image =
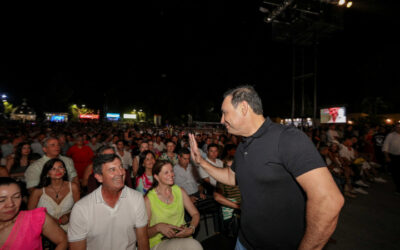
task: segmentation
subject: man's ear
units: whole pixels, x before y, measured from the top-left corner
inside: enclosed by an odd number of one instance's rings
[[[95,173],[94,176],[98,182],[102,183],[103,181],[103,176],[100,174]]]
[[[249,106],[247,102],[246,101],[242,101],[240,104],[240,111],[243,116],[247,116],[245,115],[247,114],[249,110]]]

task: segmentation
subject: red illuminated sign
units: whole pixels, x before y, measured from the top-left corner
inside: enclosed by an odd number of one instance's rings
[[[97,114],[81,114],[80,113],[79,118],[84,119],[99,119],[99,115]]]

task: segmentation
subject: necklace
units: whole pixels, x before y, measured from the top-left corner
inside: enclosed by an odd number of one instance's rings
[[[54,191],[56,194],[56,200],[58,200],[59,196],[59,194],[61,191],[64,183],[62,183],[59,190],[58,189],[58,193],[51,185],[49,186],[53,191],[54,189]]]
[[[167,197],[166,197],[160,192],[156,189],[155,188],[156,193],[161,197],[165,199],[166,204],[170,204],[170,199],[169,201],[171,194]]]

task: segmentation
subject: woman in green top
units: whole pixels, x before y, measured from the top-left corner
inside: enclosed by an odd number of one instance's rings
[[[174,175],[173,168],[170,162],[166,161],[158,160],[153,168],[153,184],[151,188],[145,196],[145,204],[149,220],[148,225],[148,234],[150,242],[150,246],[152,250],[159,249],[169,249],[173,250],[186,249],[202,249],[201,244],[191,237],[200,220],[200,216],[198,211],[185,191],[176,185],[174,185]],[[184,209],[186,209],[193,219],[187,226],[184,220]]]

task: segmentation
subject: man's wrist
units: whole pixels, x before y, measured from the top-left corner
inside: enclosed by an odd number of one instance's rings
[[[200,158],[199,165],[204,168],[204,164],[205,165],[204,163],[207,161],[201,156]]]

